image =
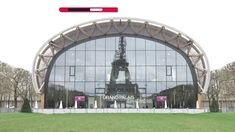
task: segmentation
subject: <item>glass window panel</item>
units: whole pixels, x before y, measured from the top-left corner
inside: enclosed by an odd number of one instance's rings
[[[176,82],[167,82],[167,88],[169,89],[170,88],[174,88],[176,86]]]
[[[136,81],[136,80],[135,76],[136,78],[135,73],[135,67],[131,67],[127,68],[129,69],[131,80],[132,82]]]
[[[124,84],[125,82],[126,81],[121,81],[117,79],[116,83],[119,84]]]
[[[54,65],[51,71],[49,81],[54,81],[55,80],[55,76],[54,73],[55,75],[54,69],[55,71]]]
[[[166,77],[167,81],[176,81],[176,67],[174,66],[167,66],[166,69],[167,70],[166,73]]]
[[[105,39],[107,38],[103,38],[101,39],[97,39],[96,42],[96,50],[105,50]]]
[[[84,81],[85,80],[84,75],[85,77],[85,68],[83,67],[76,67],[76,75],[75,73],[76,77],[76,81]]]
[[[166,87],[166,82],[157,82],[157,92],[159,93],[164,90],[166,90],[167,86]]]
[[[177,84],[177,86],[182,85],[188,84],[184,81],[178,81]]]
[[[155,50],[156,44],[154,41],[146,40],[146,50]]]
[[[75,76],[70,76],[69,79],[69,81],[73,81],[71,82],[75,81]]]
[[[156,71],[155,73],[155,67],[151,66],[153,67],[146,67],[147,71],[147,76],[146,74],[147,78],[147,81],[156,81],[156,76],[155,75]]]
[[[161,44],[158,42],[156,42],[156,50],[165,50],[165,45]]]
[[[74,82],[65,82],[65,89],[71,91],[75,90],[74,89]]]
[[[157,51],[156,58],[157,65],[165,65],[166,64],[165,51]]]
[[[193,81],[191,71],[187,65],[187,81]]]
[[[176,81],[176,66],[172,66],[172,81]]]
[[[147,82],[140,81],[142,82],[137,82],[139,88],[146,88],[147,90]]]
[[[84,82],[76,82],[75,85],[75,90],[78,92],[84,92],[85,88],[84,90]]]
[[[55,81],[64,81],[64,75],[65,77],[64,72],[65,71],[64,67],[55,67]]]
[[[111,73],[111,67],[106,67],[106,81],[110,81]]]
[[[65,67],[65,81],[69,81],[69,67],[67,67],[69,66]]]
[[[95,93],[95,91],[94,82],[86,82],[85,85],[85,92],[88,93]]]
[[[177,69],[177,81],[186,81],[186,66],[178,66]]]
[[[105,64],[105,51],[96,51],[96,65],[99,65],[104,66]]]
[[[134,66],[135,64],[135,59],[136,61],[135,55],[135,51],[127,51],[127,61],[129,64],[130,65]]]
[[[56,66],[64,66],[65,64],[65,52],[61,54],[56,60]]]
[[[75,65],[75,51],[66,51],[66,64],[67,66],[71,65]]]
[[[85,51],[76,51],[76,65],[85,65]]]
[[[65,81],[74,81],[75,79],[75,71],[76,73],[75,69],[76,71],[75,66],[68,66],[70,67],[66,67],[65,70]]]
[[[168,51],[166,52],[167,60],[167,65],[176,65],[176,62],[175,51]]]
[[[172,76],[166,76],[166,80],[168,81],[172,81]]]
[[[59,100],[64,98],[65,92],[64,87],[64,83],[58,84],[57,82],[57,84],[51,87],[50,88],[50,92],[54,92],[52,93],[47,93],[51,95],[48,96],[54,96],[54,100]]]
[[[106,50],[116,50],[115,47],[115,37],[108,37],[110,38],[106,38]]]
[[[181,54],[177,53],[177,57],[176,55],[177,59],[177,65],[186,65],[186,61]]]
[[[127,43],[126,48],[127,52],[129,50],[135,50],[135,38],[131,37],[126,37],[126,41]]]
[[[147,93],[156,93],[157,92],[156,89],[156,83],[154,82],[147,82]]]
[[[95,51],[86,51],[86,65],[95,65]]]
[[[136,50],[145,50],[145,39],[137,38],[136,39]]]
[[[120,37],[115,37],[115,50],[119,49],[118,48],[119,40]]]
[[[105,67],[96,67],[96,81],[105,81]]]
[[[121,82],[125,82],[125,71],[119,71],[118,77],[116,81]]]
[[[85,50],[85,44],[87,43],[80,43],[82,44],[79,44],[76,46],[76,50]]]
[[[157,66],[157,81],[166,81],[166,68],[163,66]]]
[[[146,51],[146,60],[147,64],[145,65],[155,65],[155,61],[156,59],[155,58],[156,54],[155,56],[155,51]]]
[[[86,67],[86,75],[85,73],[86,77],[86,81],[94,81],[95,79],[95,67]]]
[[[139,65],[145,65],[145,51],[136,51],[136,64]]]
[[[75,76],[75,66],[70,66],[69,69],[69,75],[71,76]]]
[[[86,50],[95,50],[95,40],[91,40],[91,41],[86,42],[85,46],[86,44]]]
[[[151,98],[152,96],[152,94],[147,94],[146,96],[148,101],[148,98]],[[151,102],[152,105],[152,101],[149,101],[147,102]]]
[[[64,82],[55,82],[55,89],[58,90],[64,90]]]
[[[147,93],[147,89],[145,88],[140,88],[139,86],[139,90],[138,88],[140,94],[146,94]]]
[[[192,85],[193,87],[193,82],[189,81],[191,82],[187,82],[188,85]]]
[[[111,64],[113,61],[115,53],[114,51],[106,51],[106,66],[111,66]]]
[[[105,82],[101,81],[102,82],[96,82],[95,87],[98,88],[105,88]]]
[[[172,66],[166,66],[166,76],[172,76]]]
[[[48,90],[47,88],[48,92],[54,92],[55,90],[55,83],[54,82],[50,82],[49,80],[48,85]],[[45,92],[45,91],[44,90],[44,92]]]
[[[145,67],[136,67],[136,80],[139,81],[145,81]]]
[[[97,88],[95,91],[96,94],[100,96],[101,95],[105,93],[105,89],[101,88],[102,89]]]
[[[172,51],[174,50],[170,47],[166,46],[166,50],[171,51]]]

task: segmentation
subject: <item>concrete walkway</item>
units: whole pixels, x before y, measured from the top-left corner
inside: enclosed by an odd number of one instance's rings
[[[193,114],[209,112],[207,109],[33,109],[34,114],[35,113],[51,114],[55,114],[72,113],[184,113]]]

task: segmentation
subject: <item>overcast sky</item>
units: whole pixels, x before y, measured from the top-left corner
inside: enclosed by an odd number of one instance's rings
[[[32,64],[35,56],[40,47],[50,38],[61,31],[78,24],[97,19],[112,17],[131,17],[145,19],[158,22],[175,28],[185,33],[199,43],[206,53],[208,57],[211,69],[216,69],[220,68],[226,64],[235,61],[235,32],[235,15],[234,0],[176,0],[164,0],[160,1],[154,0],[103,0],[25,0],[1,0],[0,5],[0,60],[13,66],[23,68],[31,71]],[[92,7],[115,6],[119,8],[119,13],[59,13],[58,8],[64,6],[79,6]]]

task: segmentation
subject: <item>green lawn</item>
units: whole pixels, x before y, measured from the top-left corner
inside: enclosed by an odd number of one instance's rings
[[[23,131],[28,132],[44,132],[48,131],[53,132],[162,132],[160,131],[167,132],[235,132],[235,113],[215,113],[193,114],[119,114],[56,114],[52,115],[38,114],[12,113],[0,113],[0,132],[19,132]]]

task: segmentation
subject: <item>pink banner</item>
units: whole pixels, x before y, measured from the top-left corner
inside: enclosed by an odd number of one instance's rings
[[[85,102],[85,96],[75,96],[74,99],[79,102]]]
[[[167,96],[156,96],[156,101],[159,102],[165,102],[163,101],[167,100]]]

